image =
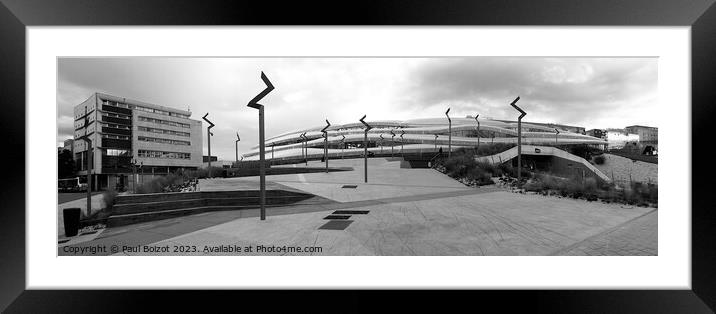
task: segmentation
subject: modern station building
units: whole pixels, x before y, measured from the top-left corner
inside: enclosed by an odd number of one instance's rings
[[[434,154],[440,151],[448,152],[449,147],[453,150],[464,148],[475,149],[478,145],[489,145],[501,143],[517,144],[517,121],[465,118],[452,118],[451,126],[445,117],[399,121],[395,120],[387,121],[366,121],[374,128],[369,131],[367,148],[369,155],[380,156],[399,156],[403,154]],[[324,153],[323,125],[294,131],[266,139],[266,159],[278,162],[289,162],[303,159],[304,154],[310,159],[321,159]],[[584,128],[551,124],[543,124],[522,122],[522,143],[526,145],[544,145],[557,146],[585,144],[603,147],[607,144],[606,140],[584,134]],[[353,158],[362,156],[364,152],[364,127],[359,121],[353,123],[334,125],[328,128],[328,158]],[[243,154],[245,160],[258,160],[258,147],[252,147],[250,151]],[[305,143],[301,136],[304,132],[307,139]]]
[[[74,107],[74,141],[73,153],[79,175],[87,175],[87,143],[81,138],[87,135],[91,142],[93,189],[114,189],[117,184],[127,185],[131,184],[129,177],[135,172],[147,175],[162,175],[182,169],[196,169],[202,165],[202,134],[201,121],[190,119],[191,112],[95,92],[85,101]]]

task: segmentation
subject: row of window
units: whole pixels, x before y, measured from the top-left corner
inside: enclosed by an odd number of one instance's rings
[[[141,116],[138,117],[139,121],[157,123],[155,124],[160,124],[172,126],[177,127],[190,128],[190,125],[188,124],[170,121],[165,120],[157,119]]]
[[[139,157],[150,158],[157,158],[180,159],[191,159],[191,153],[173,152],[156,151],[144,150],[139,150],[138,155]]]
[[[131,127],[128,125],[124,125],[108,123],[101,123],[102,125],[110,128],[114,128],[127,130],[131,130]]]
[[[137,140],[141,141],[170,144],[177,145],[190,145],[190,141],[184,141],[168,139],[139,136]]]
[[[131,156],[131,152],[129,150],[115,149],[106,149],[105,155],[108,156]]]
[[[113,113],[107,112],[102,112],[102,116],[118,118],[127,119],[131,119],[131,116],[120,114]]]
[[[152,113],[165,115],[175,117],[185,118],[188,119],[190,115],[187,115],[166,111],[158,109],[150,108],[137,105],[133,105],[124,103],[120,103],[113,101],[108,101],[104,100],[102,104],[112,106],[123,108],[138,110]]]
[[[140,131],[156,133],[160,134],[164,134],[180,136],[189,137],[190,133],[186,132],[182,132],[170,130],[163,129],[153,128],[138,126],[138,130]]]
[[[111,139],[128,140],[130,139],[129,136],[116,135],[112,134],[102,134],[101,137],[104,138]]]

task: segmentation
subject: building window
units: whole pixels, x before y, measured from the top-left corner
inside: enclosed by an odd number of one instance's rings
[[[191,159],[191,153],[173,152],[156,151],[146,150],[138,150],[138,156],[145,158],[155,158],[178,159]]]
[[[173,135],[178,136],[189,137],[190,133],[163,129],[153,128],[138,126],[139,131],[156,133],[161,134]]]
[[[129,150],[113,149],[107,149],[105,153],[106,156],[130,156],[130,154]]]
[[[138,139],[140,141],[152,142],[168,144],[179,145],[186,145],[186,146],[190,145],[190,141],[184,141],[168,139],[149,137],[139,136]]]
[[[188,124],[170,121],[165,120],[157,119],[141,116],[139,116],[138,119],[143,122],[149,122],[159,124],[172,126],[177,127],[190,128],[190,125]]]

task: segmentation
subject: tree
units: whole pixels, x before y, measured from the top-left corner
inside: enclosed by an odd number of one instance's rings
[[[72,154],[69,150],[64,149],[58,153],[58,178],[65,178],[73,176],[75,173],[75,165]]]

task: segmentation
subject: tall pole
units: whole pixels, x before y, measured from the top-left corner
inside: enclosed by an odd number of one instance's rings
[[[340,140],[341,146],[341,159],[345,158],[344,157],[344,153],[345,145],[344,140],[345,142],[345,137],[346,136],[342,135],[342,139]]]
[[[92,150],[92,143],[88,135],[89,119],[87,112],[87,107],[85,107],[85,115],[84,119],[85,135],[80,139],[84,140],[87,146],[87,164],[86,162],[87,170],[87,188],[86,203],[87,213],[86,217],[89,217],[91,213],[91,204],[92,178],[91,174],[92,162],[91,154]]]
[[[370,129],[372,129],[372,126],[365,122],[366,115],[364,115],[359,121],[365,126],[364,133],[364,144],[363,142],[364,150],[364,179],[367,184],[368,178],[368,154],[367,149],[368,143],[368,139],[367,135]]]
[[[404,159],[404,140],[403,136],[405,133],[405,131],[403,130],[401,130],[402,132],[400,136],[401,140],[401,154]]]
[[[265,199],[266,192],[265,181],[265,148],[264,135],[264,106],[258,103],[258,102],[274,89],[274,87],[264,73],[261,71],[261,79],[266,84],[266,88],[246,104],[248,106],[259,110],[259,144],[260,162],[259,166],[260,182],[260,220],[266,220]]]
[[[521,185],[521,130],[521,122],[522,118],[527,114],[523,110],[516,105],[516,102],[520,99],[519,95],[510,105],[514,108],[521,113],[518,119],[518,167],[517,171],[518,177],[518,186]]]
[[[238,153],[238,144],[240,140],[240,138],[238,132],[236,133],[237,139],[235,142],[236,146],[236,162],[238,168],[238,160],[239,162]]]
[[[304,132],[301,136],[303,139],[303,146],[302,151],[305,150],[304,155],[305,166],[307,166],[307,156],[308,152],[307,149],[308,149],[307,145],[307,141],[306,132]]]
[[[394,158],[394,151],[395,141],[394,139],[396,135],[393,131],[392,129],[391,132],[391,158]]]
[[[211,148],[210,141],[212,134],[211,130],[215,125],[210,121],[206,118],[208,116],[208,112],[203,116],[203,120],[205,120],[209,125],[207,128],[207,134],[208,154],[208,178],[212,178],[211,157]]]
[[[327,143],[328,135],[327,129],[331,125],[329,121],[327,119],[325,120],[327,124],[321,131],[323,133],[324,139],[324,152],[325,170],[327,174],[328,172],[328,147]]]
[[[559,131],[556,127],[555,129],[555,146],[557,146],[558,142],[558,136],[560,132]]]
[[[382,132],[379,137],[380,137],[380,146],[381,150],[380,151],[382,156],[383,150],[383,144],[384,140]]]
[[[449,113],[450,109],[449,107],[445,113],[445,114],[448,119],[449,123],[449,138],[448,153],[448,157],[452,156],[451,155],[451,139],[452,135],[451,126],[451,120],[449,116]]]
[[[434,134],[435,138],[434,144],[435,146],[434,150],[435,149],[437,152],[437,144],[438,134]]]
[[[480,142],[480,123],[478,119],[479,115],[480,114],[476,114],[475,119],[475,120],[477,123],[477,136],[478,142],[476,151],[476,155],[479,150]]]

